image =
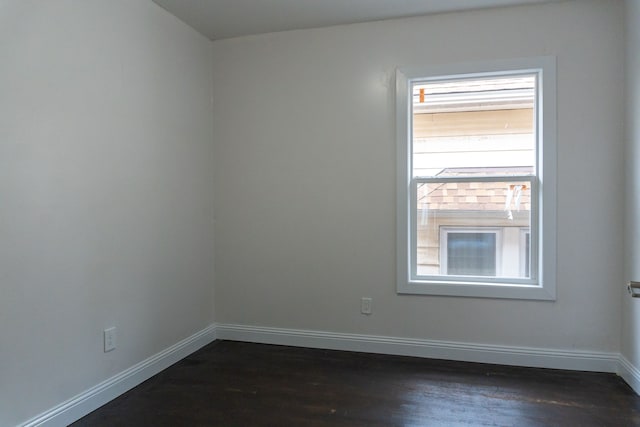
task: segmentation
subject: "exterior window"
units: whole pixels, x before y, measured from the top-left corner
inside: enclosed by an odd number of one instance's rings
[[[453,66],[397,71],[398,145],[398,290],[402,293],[541,299],[555,299],[555,60],[551,58],[534,58],[483,64],[461,64]]]
[[[520,247],[521,259],[520,263],[521,267],[521,275],[525,277],[529,277],[530,273],[530,244],[531,246],[530,231],[527,229],[523,229],[521,232],[521,242]]]
[[[498,232],[455,230],[445,230],[442,235],[443,239],[441,245],[444,253],[442,257],[441,270],[443,274],[461,276],[496,276],[498,255],[497,253],[498,245]]]

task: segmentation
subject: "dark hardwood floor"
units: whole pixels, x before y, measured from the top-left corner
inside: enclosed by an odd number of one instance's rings
[[[611,374],[525,368],[425,359],[222,341],[217,341],[181,361],[77,422],[72,426],[432,426],[640,426],[640,399],[622,379]]]

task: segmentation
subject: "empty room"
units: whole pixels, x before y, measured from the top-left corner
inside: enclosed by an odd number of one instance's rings
[[[640,0],[0,0],[0,427],[161,425],[270,426],[640,425],[640,251]]]

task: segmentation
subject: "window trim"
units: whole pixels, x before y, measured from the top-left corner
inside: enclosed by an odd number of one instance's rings
[[[551,56],[439,65],[411,68],[397,68],[396,73],[396,118],[397,166],[397,293],[402,294],[413,294],[516,299],[549,300],[556,299],[556,144],[556,58]],[[531,251],[538,254],[536,263],[531,264],[533,281],[511,280],[507,283],[486,281],[479,282],[451,280],[419,280],[414,278],[415,265],[412,261],[416,249],[412,235],[416,219],[411,210],[414,188],[412,176],[411,105],[411,86],[413,82],[428,79],[435,81],[457,78],[470,78],[490,76],[505,76],[525,73],[538,75],[536,118],[536,195],[538,199],[538,209],[531,212],[532,229],[535,221],[538,232],[537,239],[531,236]]]

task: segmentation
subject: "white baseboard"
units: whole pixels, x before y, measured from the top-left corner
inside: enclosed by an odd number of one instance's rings
[[[620,354],[619,359],[618,375],[623,378],[636,393],[640,395],[640,370],[636,367],[627,359]]]
[[[212,325],[191,336],[97,385],[24,423],[21,427],[63,427],[79,419],[134,387],[140,384],[158,373],[216,339],[216,326]]]
[[[389,337],[274,328],[227,324],[217,324],[217,338],[219,339],[305,347],[420,357],[486,363],[506,365],[614,373],[619,371],[619,353],[592,352],[478,344],[432,340]]]

